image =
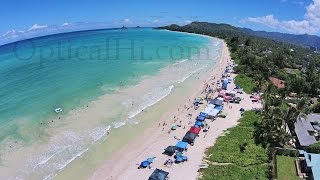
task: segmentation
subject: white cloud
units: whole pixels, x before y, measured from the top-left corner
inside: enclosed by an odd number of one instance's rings
[[[153,23],[158,23],[159,21],[160,20],[156,19],[151,22]]]
[[[278,26],[280,22],[278,21],[280,20],[275,19],[273,15],[271,15],[273,14],[261,17],[250,17],[245,20],[249,22],[259,23],[270,27],[274,27]]]
[[[128,18],[124,19],[123,22],[127,24],[131,24],[133,22]]]
[[[315,34],[320,33],[320,0],[313,0],[313,1],[310,5],[306,7],[306,12],[303,20],[291,20],[281,21],[278,19],[273,16],[275,15],[270,15],[259,17],[250,17],[243,20],[240,22],[249,22],[261,24],[275,29],[280,29],[289,32],[299,34],[307,33],[310,34]]]
[[[15,35],[16,33],[17,32],[13,29],[11,30],[10,30],[3,34],[2,36],[6,36]]]
[[[63,26],[69,26],[71,24],[67,22],[63,23],[61,26],[65,27]]]
[[[35,24],[29,28],[28,31],[38,30],[43,29],[45,29],[49,26],[45,25],[41,25]]]
[[[185,20],[185,23],[189,24],[193,22],[190,20]]]
[[[306,12],[305,17],[308,21],[314,25],[317,25],[318,28],[320,28],[320,0],[314,0],[312,4],[310,4],[307,8],[307,14]]]

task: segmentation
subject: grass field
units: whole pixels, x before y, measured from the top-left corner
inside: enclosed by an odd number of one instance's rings
[[[295,159],[294,157],[286,156],[277,156],[277,172],[278,180],[299,180],[299,178],[296,173],[296,168],[294,162],[295,164]]]
[[[202,170],[202,179],[206,180],[217,179],[241,179],[245,180],[250,179],[267,179],[266,173],[267,171],[267,158],[266,149],[262,148],[261,146],[254,143],[253,133],[254,129],[254,122],[259,121],[260,117],[255,112],[251,111],[247,111],[240,120],[240,123],[236,127],[229,129],[227,134],[218,138],[214,146],[210,148],[206,151],[206,160],[217,163],[231,163],[227,165],[218,165],[209,163],[209,168]],[[245,150],[241,151],[239,146],[244,144],[246,143]]]
[[[240,75],[237,75],[235,79],[235,83],[236,85],[241,87],[246,93],[251,94],[254,90],[256,87],[256,85],[253,79],[252,78],[247,76],[243,74],[238,74]]]

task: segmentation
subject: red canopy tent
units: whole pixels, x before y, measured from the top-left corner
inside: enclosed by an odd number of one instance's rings
[[[194,126],[190,128],[189,132],[192,133],[199,134],[201,130],[202,129]]]

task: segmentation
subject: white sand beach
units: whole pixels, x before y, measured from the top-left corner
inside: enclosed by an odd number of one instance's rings
[[[207,119],[206,121],[210,127],[209,131],[205,133],[201,131],[193,146],[188,146],[188,151],[183,154],[188,155],[188,161],[178,164],[174,164],[169,168],[164,166],[164,162],[170,157],[162,154],[165,148],[170,145],[174,146],[178,141],[176,138],[181,139],[184,135],[194,123],[197,115],[206,107],[206,103],[202,104],[198,110],[191,109],[193,99],[200,96],[204,96],[202,92],[206,84],[210,85],[216,88],[216,82],[221,79],[221,76],[228,64],[232,63],[226,43],[223,43],[222,53],[220,59],[212,69],[207,79],[199,79],[198,89],[194,91],[192,96],[182,99],[178,106],[171,111],[164,114],[160,117],[154,117],[159,119],[153,126],[145,130],[142,136],[125,146],[115,153],[112,157],[107,159],[94,173],[90,179],[98,180],[102,179],[113,180],[117,179],[121,180],[134,179],[147,179],[156,168],[169,172],[169,178],[176,180],[182,179],[187,180],[191,180],[196,179],[199,175],[198,171],[203,159],[205,150],[209,147],[213,145],[216,140],[219,136],[223,135],[224,131],[236,125],[241,116],[239,109],[243,108],[247,110],[254,108],[261,108],[261,104],[252,102],[249,94],[237,94],[243,100],[238,104],[232,103],[224,105],[224,110],[229,115],[225,118],[217,118],[213,121]],[[150,157],[157,157],[151,165],[152,169],[137,169],[141,161],[145,160]],[[172,124],[182,124],[177,130],[169,132]],[[232,89],[235,87],[234,83],[230,83],[228,89]],[[219,92],[214,92],[211,97],[216,97]],[[192,114],[191,120],[186,116]],[[234,78],[236,75],[232,73],[231,77]],[[176,122],[174,120],[175,116]]]

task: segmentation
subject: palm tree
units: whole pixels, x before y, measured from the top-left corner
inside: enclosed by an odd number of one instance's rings
[[[278,146],[282,147],[288,144],[292,136],[290,132],[292,132],[295,123],[298,117],[303,117],[309,111],[305,97],[298,102],[296,107],[287,107],[289,108],[279,106],[275,106],[272,101],[273,101],[270,94],[267,96],[269,104],[266,105],[264,110],[262,122],[258,125],[256,129],[255,134],[257,141],[265,147],[269,146],[274,147]]]

